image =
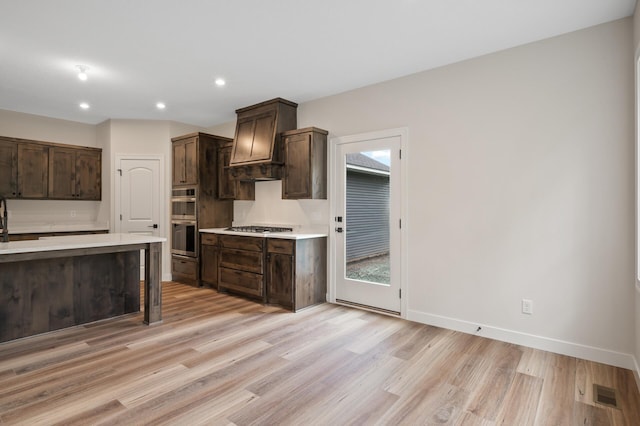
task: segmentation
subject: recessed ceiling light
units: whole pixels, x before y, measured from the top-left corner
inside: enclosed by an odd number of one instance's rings
[[[226,83],[226,81],[222,78],[216,78],[215,83],[218,86],[224,86]]]
[[[90,105],[86,102],[81,102],[79,105],[81,109],[85,109],[85,110],[90,108]]]
[[[166,107],[165,103],[161,102],[160,102],[156,103],[156,105],[157,109],[162,110],[166,108]]]
[[[78,78],[83,81],[86,81],[88,78],[87,72],[88,70],[90,68],[84,65],[76,65],[76,69],[78,70]]]

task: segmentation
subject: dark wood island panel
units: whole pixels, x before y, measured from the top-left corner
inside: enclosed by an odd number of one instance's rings
[[[0,341],[6,341],[125,314],[140,311],[140,254],[138,250],[133,252],[115,253],[4,263],[0,265],[0,285],[2,289],[0,296]]]
[[[26,337],[41,333],[140,311],[140,249],[145,251],[145,302],[144,323],[149,324],[161,321],[161,294],[160,269],[161,242],[109,246],[4,254],[0,256],[0,342]]]

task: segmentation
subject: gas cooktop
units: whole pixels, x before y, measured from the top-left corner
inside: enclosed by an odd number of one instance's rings
[[[292,232],[294,228],[286,227],[259,226],[257,225],[251,225],[247,226],[233,226],[225,229],[229,231],[242,232],[266,233],[275,232]]]

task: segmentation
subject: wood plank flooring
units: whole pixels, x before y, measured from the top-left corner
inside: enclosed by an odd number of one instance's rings
[[[640,396],[631,371],[415,323],[343,306],[324,304],[294,313],[211,291],[171,282],[163,284],[163,324],[144,326],[140,313],[6,343],[0,345],[0,424],[59,425],[199,425],[434,425],[640,425]],[[593,403],[593,382],[617,389],[619,409]]]

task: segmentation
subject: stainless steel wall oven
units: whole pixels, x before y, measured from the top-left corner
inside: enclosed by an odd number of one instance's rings
[[[172,220],[188,220],[197,221],[197,208],[196,187],[185,187],[183,188],[177,188],[172,190],[171,207],[172,212],[171,215]]]
[[[197,223],[194,219],[193,221],[172,220],[171,224],[172,228],[171,243],[171,253],[191,257],[198,257],[198,236]]]
[[[198,251],[197,207],[196,187],[190,187],[174,188],[172,191],[171,206],[172,211],[171,216],[171,226],[172,230],[171,241],[171,253],[191,257],[198,257]]]

